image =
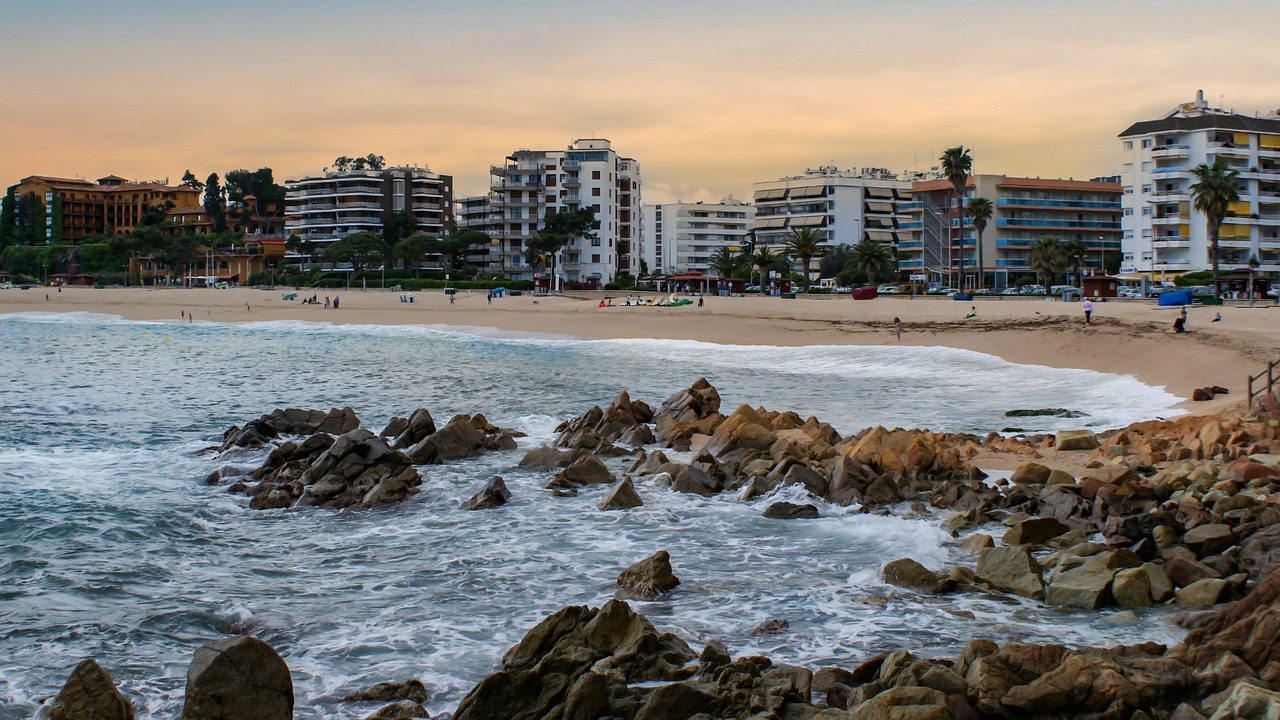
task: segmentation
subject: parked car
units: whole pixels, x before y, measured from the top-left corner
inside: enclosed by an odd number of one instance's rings
[[[927,294],[934,295],[948,295],[956,293],[956,289],[944,286],[939,286],[926,290]]]
[[[759,293],[761,289],[761,285],[748,285],[744,287],[744,293]]]
[[[1147,297],[1157,297],[1163,293],[1177,290],[1176,286],[1168,285],[1154,285],[1148,288],[1147,293]]]
[[[1045,295],[1046,291],[1045,287],[1037,284],[1025,285],[1019,289],[1019,295]]]
[[[900,289],[898,285],[886,284],[878,287],[877,290],[877,294],[891,294],[899,292]]]
[[[1140,299],[1144,296],[1139,288],[1124,288],[1117,291],[1117,297],[1121,298]]]
[[[1003,296],[1016,296],[1021,294],[1020,288],[1016,287],[1008,287],[998,293]]]

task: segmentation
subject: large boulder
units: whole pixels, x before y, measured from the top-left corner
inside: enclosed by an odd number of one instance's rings
[[[1092,450],[1099,447],[1099,440],[1094,431],[1085,429],[1077,430],[1061,430],[1056,433],[1055,446],[1060,451],[1083,450]]]
[[[472,416],[464,415],[455,416],[443,427],[404,451],[414,464],[441,464],[448,461],[479,456],[485,451],[485,435],[472,421]]]
[[[365,429],[358,429],[342,435],[308,467],[301,477],[301,483],[306,489],[304,503],[340,508],[355,505],[369,507],[402,501],[417,492],[422,480],[407,454],[394,449],[382,438]]]
[[[475,510],[496,508],[509,502],[511,495],[502,477],[494,476],[486,485],[460,506],[462,510]]]
[[[619,575],[616,583],[628,595],[637,599],[649,600],[678,586],[680,582],[673,572],[670,561],[670,556],[666,550],[659,550],[649,557],[630,566]]]
[[[405,681],[399,682],[389,681],[379,682],[356,691],[348,693],[339,699],[344,702],[387,702],[399,700],[410,700],[418,703],[425,702],[428,697],[428,690],[421,681],[415,678],[411,678]]]
[[[1118,571],[1113,579],[1111,590],[1114,599],[1117,605],[1124,608],[1145,607],[1152,605],[1153,601],[1152,593],[1151,575],[1145,567],[1129,568]]]
[[[782,501],[778,501],[768,505],[762,513],[764,517],[775,519],[815,519],[819,517],[819,511],[815,505],[808,503],[798,504]]]
[[[660,438],[670,441],[673,427],[681,425],[687,426],[693,425],[718,413],[720,406],[720,396],[714,387],[704,378],[698,378],[689,388],[678,391],[666,399],[654,414],[654,421]]]
[[[277,409],[248,423],[242,428],[234,426],[224,433],[224,441],[221,450],[227,450],[233,447],[260,447],[269,440],[281,435],[311,435],[317,433],[338,435],[353,431],[359,427],[359,420],[352,408],[346,407],[341,409],[333,408],[329,412],[294,408]]]
[[[956,712],[948,696],[938,690],[926,687],[893,687],[854,707],[847,716],[848,720],[956,720]]]
[[[599,506],[600,510],[627,509],[641,506],[644,504],[632,481],[629,477],[625,477],[611,488],[602,499]]]
[[[1112,581],[1119,570],[1128,567],[1141,567],[1141,561],[1131,553],[1125,552],[1104,552],[1093,555],[1077,566],[1053,576],[1048,585],[1045,598],[1047,603],[1054,606],[1090,609],[1097,609],[1113,604],[1114,600],[1111,590]]]
[[[1225,697],[1217,706],[1209,720],[1280,720],[1280,693],[1247,681],[1237,681],[1230,686]]]
[[[599,609],[576,606],[565,607],[540,622],[505,654],[498,671],[481,680],[462,700],[453,716],[454,720],[498,720],[502,718],[532,718],[555,717],[594,718],[608,716],[600,700],[610,701],[630,683],[685,680],[697,670],[688,663],[697,656],[684,641],[670,634],[658,633],[644,617],[635,613],[624,601],[612,600]],[[570,706],[575,708],[570,715],[562,715]]]
[[[526,468],[547,470],[566,467],[583,454],[586,451],[574,450],[561,450],[544,445],[527,452],[519,463],[520,467]]]
[[[198,649],[187,674],[186,694],[180,720],[289,720],[293,715],[294,695],[289,667],[270,645],[254,637],[240,636],[211,642]]]
[[[745,404],[736,409],[719,424],[706,446],[706,450],[715,456],[722,457],[736,450],[764,450],[770,448],[778,439],[770,424],[753,409]]]
[[[644,436],[649,430],[643,425],[653,420],[653,410],[642,401],[633,401],[626,391],[621,391],[605,410],[595,406],[582,416],[561,423],[556,429],[559,434],[554,444],[561,447],[594,449],[603,443],[611,444],[627,436],[631,445]]]
[[[884,580],[888,583],[930,594],[938,591],[942,582],[937,574],[911,558],[900,558],[886,564],[882,570]]]
[[[547,484],[547,488],[571,488],[589,485],[612,483],[615,478],[606,465],[594,455],[588,454],[583,454],[554,476]]]
[[[1069,531],[1070,527],[1056,518],[1050,517],[1037,517],[1020,521],[1002,537],[1002,542],[1006,545],[1017,545],[1024,544],[1037,545],[1059,536]]]
[[[1027,546],[1001,546],[985,548],[979,551],[976,572],[977,578],[992,587],[1024,597],[1035,599],[1043,599],[1045,592],[1042,569]]]
[[[1183,543],[1200,558],[1219,553],[1235,544],[1235,536],[1229,525],[1218,523],[1212,523],[1197,526],[1187,531],[1183,537]]]
[[[434,420],[427,409],[420,408],[411,413],[409,418],[405,419],[402,427],[396,427],[398,418],[394,418],[387,428],[380,434],[384,437],[394,437],[393,447],[402,450],[412,447],[436,432],[437,430]]]
[[[1267,666],[1280,667],[1280,571],[1272,573],[1255,587],[1252,592],[1241,600],[1215,608],[1187,634],[1182,644],[1169,652],[1171,656],[1182,660],[1199,671],[1206,671],[1226,654],[1234,654],[1256,673],[1261,674]]]
[[[77,665],[55,699],[48,713],[49,720],[133,720],[134,714],[131,703],[119,692],[111,678],[93,659],[87,658]]]

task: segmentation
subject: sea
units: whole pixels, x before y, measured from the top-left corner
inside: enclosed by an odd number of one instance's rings
[[[141,718],[174,718],[182,706],[187,666],[201,643],[246,632],[273,644],[292,669],[298,718],[362,718],[377,706],[338,702],[343,693],[380,681],[418,677],[429,687],[431,717],[447,716],[471,686],[498,666],[502,653],[543,617],[568,604],[600,605],[613,597],[619,571],[659,549],[669,550],[680,587],[655,601],[631,603],[662,630],[676,632],[696,648],[717,638],[735,654],[766,654],[776,662],[849,667],[878,652],[905,647],[922,656],[954,656],[969,639],[1097,645],[1182,638],[1162,610],[1083,612],[1049,609],[1036,602],[978,594],[925,597],[884,584],[879,569],[889,560],[909,556],[938,571],[973,562],[940,527],[944,516],[912,513],[907,507],[883,516],[820,503],[819,519],[782,521],[761,517],[763,506],[778,499],[804,501],[797,487],[745,503],[731,495],[709,498],[679,494],[640,478],[643,507],[623,512],[597,510],[603,486],[560,498],[543,489],[549,473],[518,468],[524,452],[553,440],[557,424],[626,392],[653,405],[704,376],[719,390],[726,414],[740,403],[816,416],[847,435],[874,424],[979,433],[1016,426],[1028,432],[1085,426],[1100,429],[1177,413],[1177,396],[1125,376],[1008,363],[989,354],[933,347],[778,347],[663,340],[595,340],[450,327],[335,326],[322,323],[133,322],[99,314],[0,314],[0,719],[35,717],[82,658],[93,657],[113,676]],[[233,474],[257,466],[265,451],[210,454],[225,430],[278,408],[352,407],[371,430],[424,406],[441,425],[457,413],[483,413],[493,423],[525,433],[518,450],[423,469],[423,491],[401,506],[369,510],[249,510],[246,498],[202,482],[214,469]],[[462,511],[458,506],[496,474],[513,492],[510,504],[490,511]],[[1067,408],[1083,417],[1006,418],[1007,409]],[[767,620],[787,621],[781,634],[752,634]]]

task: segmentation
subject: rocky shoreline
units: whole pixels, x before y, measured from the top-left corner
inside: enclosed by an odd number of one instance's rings
[[[654,408],[622,392],[608,405],[561,423],[554,444],[525,452],[519,466],[547,473],[546,491],[570,499],[586,486],[608,485],[598,509],[619,512],[645,503],[635,481],[708,497],[730,493],[746,501],[793,486],[826,503],[878,514],[903,505],[936,517],[974,561],[936,573],[910,558],[885,558],[885,581],[921,594],[972,593],[1018,596],[1056,607],[1090,609],[1175,604],[1189,633],[1183,644],[1076,649],[975,639],[955,658],[922,658],[901,647],[842,667],[806,668],[777,665],[765,657],[737,657],[716,641],[696,653],[680,637],[659,632],[620,598],[600,608],[568,607],[549,616],[503,657],[500,669],[470,690],[453,718],[915,718],[1026,717],[1137,718],[1262,717],[1280,710],[1280,420],[1273,411],[1242,418],[1211,416],[1144,422],[1101,433],[1083,430],[1008,438],[873,427],[846,438],[817,418],[744,405],[722,414],[717,389],[701,378]],[[246,472],[226,463],[206,480],[248,496],[251,509],[358,508],[404,504],[424,485],[431,466],[515,448],[517,433],[491,425],[483,415],[458,415],[438,429],[426,408],[392,420],[379,434],[363,428],[350,408],[330,411],[279,410],[228,431],[215,451],[224,464],[243,449],[271,448],[262,465]],[[662,550],[619,576],[618,597],[648,599],[662,595],[680,583]],[[103,714],[52,717],[127,717],[98,666],[77,668],[68,682],[98,689],[62,695],[103,697]],[[497,476],[465,502],[463,508],[498,512],[511,493]],[[791,523],[819,515],[816,503],[773,501],[764,515]],[[368,717],[425,717],[422,700],[400,696]],[[977,465],[979,457],[1017,457],[1019,466],[1008,479],[992,481]],[[266,714],[183,714],[183,718],[291,718],[292,686],[287,710]],[[998,538],[978,529],[995,521],[1008,527]],[[688,462],[671,461],[667,453],[689,454]],[[1066,456],[1083,472],[1064,470]]]

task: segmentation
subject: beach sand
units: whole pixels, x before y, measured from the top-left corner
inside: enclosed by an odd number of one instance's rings
[[[903,319],[902,345],[961,348],[991,354],[1013,362],[1123,374],[1189,399],[1194,388],[1219,384],[1232,392],[1208,402],[1183,402],[1183,408],[1196,413],[1241,410],[1248,376],[1264,370],[1267,362],[1280,356],[1280,308],[1270,302],[1254,307],[1194,307],[1189,310],[1188,333],[1175,335],[1171,328],[1178,309],[1157,307],[1153,301],[1095,302],[1093,325],[1085,326],[1079,303],[1037,298],[992,298],[963,303],[940,297],[882,297],[869,301],[854,301],[847,296],[786,299],[767,297],[706,297],[704,307],[621,307],[627,293],[586,293],[563,297],[506,297],[487,302],[485,291],[459,291],[453,305],[440,290],[415,292],[413,304],[402,302],[400,291],[298,291],[298,301],[282,300],[292,289],[100,289],[69,287],[59,292],[49,288],[0,290],[0,314],[31,312],[87,312],[114,315],[128,319],[182,322],[182,313],[194,314],[194,322],[300,321],[339,324],[427,325],[494,329],[523,333],[552,333],[578,337],[686,339],[722,344],[793,346],[810,345],[894,345],[893,317]],[[298,302],[313,293],[341,297],[338,311]],[[598,307],[605,295],[613,298],[614,307]],[[977,317],[965,319],[971,305],[977,308]],[[1222,322],[1210,322],[1221,311]]]

